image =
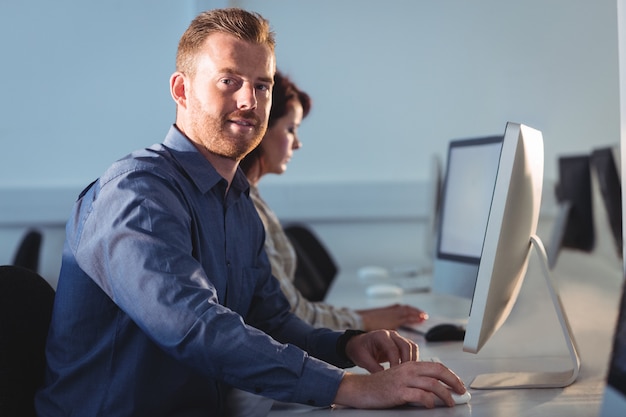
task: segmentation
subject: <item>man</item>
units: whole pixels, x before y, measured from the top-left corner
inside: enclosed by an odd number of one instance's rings
[[[418,346],[394,332],[380,331],[357,335],[310,327],[291,313],[263,250],[264,230],[248,194],[249,186],[237,163],[259,143],[266,129],[275,67],[274,37],[265,18],[236,8],[203,12],[192,23],[179,42],[176,71],[170,79],[170,91],[177,106],[176,122],[162,143],[134,153],[115,163],[80,195],[66,228],[66,242],[47,348],[48,371],[45,384],[35,400],[38,413],[43,416],[171,416],[222,415],[227,392],[233,387],[283,401],[323,405],[335,403],[358,407],[387,407],[410,401],[432,406],[437,395],[452,406],[451,394],[441,381],[459,393],[465,392],[461,380],[440,364],[417,362]],[[351,375],[338,368],[356,364],[376,373],[370,375]],[[388,361],[394,366],[383,373],[379,362]]]

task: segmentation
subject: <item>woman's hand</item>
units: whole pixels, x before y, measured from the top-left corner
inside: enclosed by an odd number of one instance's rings
[[[383,329],[396,329],[404,325],[416,324],[421,322],[428,318],[428,314],[421,310],[407,305],[395,304],[387,307],[362,310],[356,310],[363,320],[364,330],[369,331]]]

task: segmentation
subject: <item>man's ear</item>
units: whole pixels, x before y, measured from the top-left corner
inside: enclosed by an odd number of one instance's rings
[[[175,72],[170,78],[170,91],[171,95],[174,100],[179,106],[186,107],[186,79],[185,75],[179,72]]]

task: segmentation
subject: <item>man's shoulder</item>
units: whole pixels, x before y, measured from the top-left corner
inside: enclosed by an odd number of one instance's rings
[[[120,179],[124,177],[131,176],[137,178],[137,176],[144,176],[149,177],[154,176],[164,178],[175,178],[181,176],[182,174],[180,169],[165,147],[161,143],[147,148],[137,150],[116,161],[107,168],[100,178],[101,187],[115,179]]]

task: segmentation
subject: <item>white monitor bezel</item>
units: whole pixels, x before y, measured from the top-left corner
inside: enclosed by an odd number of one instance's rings
[[[500,160],[475,289],[462,350],[476,354],[507,319],[517,299],[527,270],[532,247],[539,257],[541,267],[569,352],[573,368],[557,372],[502,372],[478,375],[469,386],[476,389],[536,388],[566,387],[576,380],[580,367],[580,360],[574,338],[555,285],[550,275],[545,247],[536,233],[539,217],[543,184],[543,138],[541,132],[524,125],[509,122],[506,127]]]
[[[536,233],[540,208],[543,179],[543,141],[541,132],[529,127],[509,122],[506,127],[487,226],[463,348],[467,352],[477,353],[507,318],[517,298],[527,268],[531,245],[530,237]],[[516,232],[516,240],[512,241],[510,232],[512,211],[520,209],[525,212],[518,218],[527,220],[528,224],[515,224],[514,227],[525,227],[521,232]],[[526,207],[513,206],[520,192],[530,193],[533,201],[522,200]],[[526,160],[525,155],[534,156]],[[502,283],[502,278],[509,280]],[[511,254],[517,256],[513,260]]]

